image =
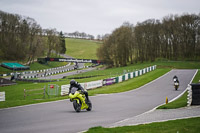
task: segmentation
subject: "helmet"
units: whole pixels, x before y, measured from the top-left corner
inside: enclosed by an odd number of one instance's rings
[[[70,85],[75,85],[76,81],[75,80],[71,80],[70,83]]]

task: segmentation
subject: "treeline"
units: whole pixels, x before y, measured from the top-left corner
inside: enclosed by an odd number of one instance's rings
[[[178,15],[172,15],[164,17],[162,20],[149,19],[134,26],[128,22],[126,22],[120,27],[114,30],[111,35],[104,39],[103,44],[97,51],[97,55],[99,59],[104,61],[111,66],[125,66],[129,63],[134,63],[140,61],[140,62],[147,61],[154,61],[158,58],[162,58],[170,60],[200,60],[200,15],[192,14],[185,14],[180,16]]]
[[[65,37],[73,38],[86,39],[93,40],[96,38],[92,35],[88,34],[84,32],[74,31],[76,32],[68,33],[64,33]]]
[[[27,62],[31,63],[32,62],[38,57],[44,56],[48,56],[49,58],[53,52],[57,54],[60,53],[65,53],[66,50],[65,45],[65,40],[64,36],[62,32],[59,33],[56,29],[42,29],[40,25],[32,18],[21,16],[16,14],[12,14],[1,11],[0,12],[0,56],[1,60],[10,60]]]

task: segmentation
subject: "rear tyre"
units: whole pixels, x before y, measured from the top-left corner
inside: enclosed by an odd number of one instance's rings
[[[73,100],[73,105],[76,112],[80,112],[81,110],[81,104],[80,103],[78,104],[76,100],[74,102]]]

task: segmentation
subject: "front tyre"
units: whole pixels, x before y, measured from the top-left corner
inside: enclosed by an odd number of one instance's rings
[[[73,102],[73,106],[76,112],[80,112],[81,110],[81,104],[79,102],[79,105],[75,99]]]
[[[92,103],[90,101],[87,103],[88,107],[86,110],[89,111],[93,110],[92,109]]]

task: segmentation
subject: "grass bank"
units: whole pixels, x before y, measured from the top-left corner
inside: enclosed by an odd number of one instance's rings
[[[91,128],[85,133],[195,133],[199,132],[200,128],[200,117],[196,117],[198,118],[183,119],[179,120],[173,120],[165,122],[159,122],[148,124],[143,124],[136,126],[128,126],[112,128],[108,128],[98,127]]]
[[[66,47],[67,49],[66,54],[71,56],[75,58],[84,59],[97,59],[96,53],[96,49],[101,45],[101,43],[96,41],[90,40],[78,39],[68,38],[67,38],[65,39],[66,43]]]

